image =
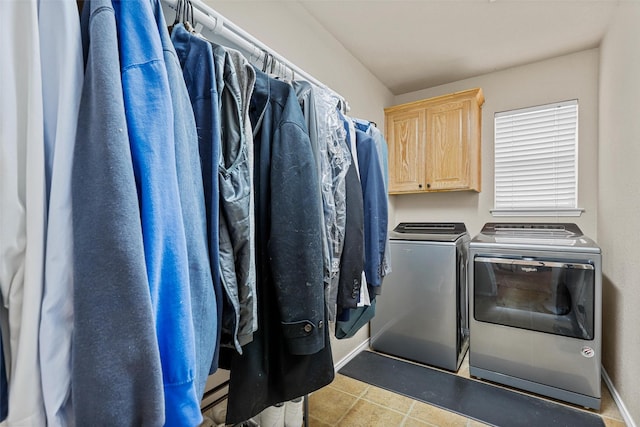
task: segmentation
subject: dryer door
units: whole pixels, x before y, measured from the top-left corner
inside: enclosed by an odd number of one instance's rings
[[[594,305],[595,271],[592,263],[571,261],[496,257],[474,257],[474,318],[479,321],[588,340],[592,340],[594,336]]]

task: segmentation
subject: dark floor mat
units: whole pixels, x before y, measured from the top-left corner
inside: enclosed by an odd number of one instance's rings
[[[604,427],[604,422],[600,416],[477,381],[468,379],[426,367],[406,362],[368,351],[363,351],[338,371],[343,375],[419,400],[488,424],[500,427],[562,426],[567,427]]]

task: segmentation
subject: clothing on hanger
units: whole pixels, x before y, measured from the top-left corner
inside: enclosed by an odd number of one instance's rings
[[[220,279],[219,258],[219,203],[218,170],[221,136],[219,103],[212,47],[208,41],[187,31],[181,23],[174,27],[171,38],[182,67],[183,76],[190,98],[197,129],[206,216],[209,262],[212,276],[216,315],[216,324],[214,350],[209,373],[214,373],[218,368],[223,310],[224,293]]]
[[[194,115],[178,58],[170,38],[159,1],[155,0],[154,13],[161,41],[173,110],[173,124],[175,147],[176,168],[181,210],[186,241],[189,279],[189,292],[191,300],[191,320],[193,324],[195,351],[194,378],[197,401],[201,401],[209,373],[217,340],[217,313],[211,268],[209,261],[203,184],[196,126]]]
[[[291,82],[294,89],[303,114],[311,145],[312,152],[316,163],[316,167],[319,172],[318,186],[314,189],[319,195],[320,205],[317,207],[320,214],[321,223],[326,225],[321,229],[322,239],[323,278],[325,286],[325,297],[330,319],[331,317],[330,288],[332,263],[330,254],[331,246],[328,235],[328,231],[326,226],[327,222],[325,218],[325,205],[330,206],[329,202],[325,201],[323,195],[323,156],[320,149],[320,143],[326,143],[318,138],[321,117],[317,112],[316,92],[315,87],[308,82],[299,80]]]
[[[313,87],[307,82],[294,82],[293,86],[298,91],[298,98],[302,100],[305,107],[305,117],[318,171],[321,199],[322,203],[321,212],[321,218],[324,225],[323,230],[323,260],[326,255],[324,275],[325,287],[325,296],[329,321],[335,320],[341,255],[343,250],[346,218],[346,201],[345,176],[351,163],[351,157],[346,142],[346,134],[335,107],[336,99],[330,92],[324,89]]]
[[[72,401],[76,426],[91,425],[97,420],[106,425],[164,425],[165,411],[161,364],[146,268],[140,210],[129,141],[122,88],[115,14],[110,0],[94,0],[84,4],[81,21],[86,62],[72,170],[72,189],[74,256],[74,326],[72,352]]]
[[[367,283],[379,295],[382,282],[381,273],[387,235],[387,219],[388,215],[387,196],[384,185],[384,181],[374,141],[365,133],[356,128],[357,149],[360,174],[360,179],[363,191],[364,205],[365,259],[365,272]]]
[[[297,398],[330,383],[334,376],[333,364],[326,323],[322,263],[321,228],[318,193],[307,189],[318,186],[315,164],[303,117],[293,87],[272,78],[256,69],[256,82],[251,102],[250,116],[254,134],[254,183],[256,195],[256,240],[257,288],[259,328],[254,334],[254,340],[244,347],[242,355],[237,354],[232,357],[226,423],[233,424],[247,420],[269,406]],[[250,390],[252,399],[245,398]]]
[[[73,258],[74,254],[71,194],[72,165],[79,106],[84,74],[82,44],[77,5],[74,0],[39,0],[38,26],[40,39],[40,54],[42,66],[45,160],[45,173],[47,193],[47,212],[43,294],[39,334],[39,357],[41,368],[43,397],[48,426],[55,427],[73,425],[71,390],[71,366],[72,336],[74,324],[73,303]]]
[[[366,133],[373,138],[377,150],[384,181],[385,194],[388,194],[388,145],[381,131],[375,125],[373,126],[369,126]],[[385,246],[385,250],[382,265],[382,269],[381,274],[383,277],[392,272],[392,264],[391,255],[389,247],[389,239],[387,235]]]
[[[337,320],[348,320],[349,308],[357,308],[361,287],[366,286],[366,282],[363,278],[365,257],[364,252],[364,214],[362,189],[356,168],[357,162],[353,157],[354,152],[350,150],[352,160],[345,176],[346,218],[344,246],[341,256],[337,298]],[[342,116],[343,124],[347,140],[349,140],[351,131],[348,119]]]
[[[257,326],[254,315],[257,311],[257,302],[255,296],[256,278],[255,255],[253,249],[254,231],[252,207],[252,167],[248,151],[252,149],[252,138],[248,115],[249,100],[254,87],[255,75],[253,69],[240,53],[212,43],[219,100],[221,135],[221,153],[218,168],[219,189],[220,195],[219,243],[221,280],[226,293],[223,308],[223,320],[221,346],[230,347],[241,354],[243,345],[251,341],[253,333]]]
[[[129,141],[139,195],[145,256],[151,299],[162,366],[166,423],[170,425],[196,425],[201,422],[200,403],[195,387],[195,338],[190,292],[188,251],[182,214],[176,165],[176,149],[174,137],[172,102],[160,36],[150,3],[113,0],[118,31],[123,93]]]
[[[41,384],[41,370],[39,361],[38,344],[44,273],[46,225],[45,151],[43,117],[43,95],[37,1],[20,1],[0,2],[0,22],[4,35],[0,41],[3,59],[0,63],[0,129],[2,148],[0,159],[0,204],[2,211],[0,226],[2,233],[0,240],[0,287],[2,302],[0,309],[0,325],[5,351],[9,393],[7,423],[11,425],[45,425],[46,421]]]

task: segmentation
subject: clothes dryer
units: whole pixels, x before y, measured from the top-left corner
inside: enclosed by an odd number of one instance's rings
[[[470,375],[482,378],[591,408],[599,409],[601,394],[601,293],[601,251],[594,241],[583,234],[574,223],[488,223],[470,243],[469,259],[470,313]]]

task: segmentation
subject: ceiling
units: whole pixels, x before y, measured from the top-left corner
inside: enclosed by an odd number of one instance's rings
[[[608,23],[617,4],[617,0],[357,0],[298,0],[301,5],[330,33],[386,86],[395,94],[410,92],[598,46],[606,31]]]

